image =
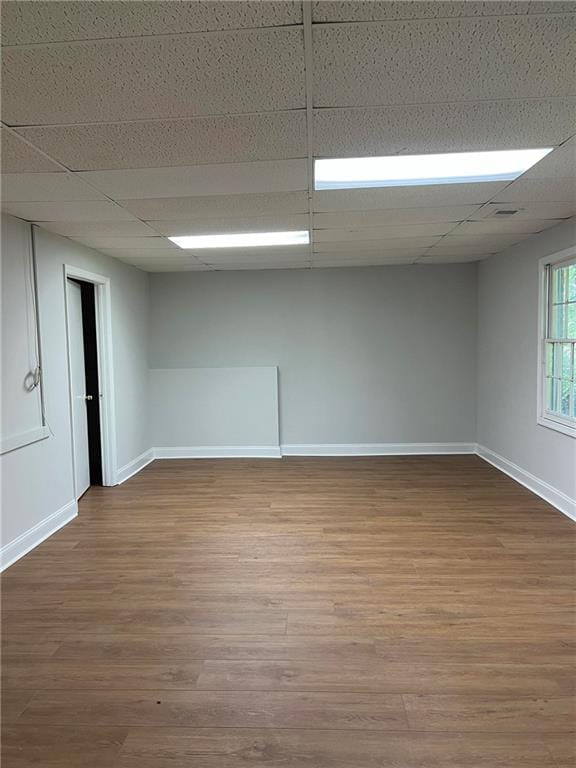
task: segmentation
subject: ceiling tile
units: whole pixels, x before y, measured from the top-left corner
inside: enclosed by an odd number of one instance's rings
[[[302,28],[285,27],[242,31],[52,44],[38,46],[5,48],[3,55],[3,112],[5,122],[11,125],[37,125],[141,119],[298,109],[305,106],[303,38]]]
[[[201,264],[195,261],[189,261],[180,263],[162,262],[142,262],[136,259],[132,260],[127,258],[120,260],[143,271],[151,273],[170,272],[184,272],[193,271],[198,272],[209,271],[213,271],[212,267]]]
[[[6,202],[37,202],[91,200],[106,200],[105,196],[87,184],[79,177],[66,173],[32,173],[6,174],[1,175],[2,199]]]
[[[163,221],[180,221],[193,218],[246,217],[271,216],[285,214],[297,214],[306,213],[308,209],[308,197],[306,191],[284,193],[219,195],[140,200],[128,199],[122,200],[122,206],[138,217],[146,220]]]
[[[254,263],[250,262],[243,262],[224,264],[214,265],[213,268],[216,271],[230,270],[234,271],[255,270],[284,269],[306,269],[310,268],[309,262],[303,261],[283,261],[279,262],[263,263],[258,262]]]
[[[495,195],[494,202],[540,202],[544,203],[553,202],[576,202],[576,178],[544,179],[526,179],[522,177]]]
[[[127,211],[112,202],[104,201],[70,201],[66,202],[21,202],[3,203],[2,208],[5,212],[25,220],[39,222],[45,221],[92,222],[104,222],[124,220],[133,220],[133,216]]]
[[[117,258],[136,258],[155,261],[168,259],[175,260],[184,260],[188,258],[194,258],[203,263],[226,263],[232,261],[248,261],[253,262],[277,259],[289,259],[293,260],[309,258],[310,250],[308,246],[294,246],[290,248],[262,248],[197,249],[195,250],[181,249],[177,247],[168,249],[122,248],[99,247],[98,251]]]
[[[514,216],[514,220],[525,219],[558,219],[567,218],[576,215],[576,200],[572,203],[523,203],[511,205],[499,203],[489,203],[479,208],[471,215],[466,218],[479,221],[494,216],[496,211],[501,210],[508,210],[512,209],[518,211]]]
[[[236,1],[228,2],[223,1],[169,2],[159,0],[144,3],[116,0],[112,2],[67,0],[53,1],[35,0],[35,2],[10,2],[2,4],[2,41],[4,45],[11,45],[65,41],[175,34],[221,30],[281,26],[302,23],[301,3],[292,0],[257,2]]]
[[[306,189],[308,184],[306,159],[244,163],[121,170],[97,171],[84,172],[79,175],[114,199],[144,199],[148,198],[249,193],[256,193],[293,191]]]
[[[107,236],[129,237],[138,236],[153,236],[157,234],[155,231],[144,223],[139,221],[93,222],[68,222],[54,221],[54,222],[41,222],[42,228],[55,233],[70,237],[81,236],[98,236],[102,235]]]
[[[387,210],[399,208],[421,208],[427,206],[437,207],[470,204],[480,205],[487,202],[510,183],[501,181],[469,184],[452,184],[366,189],[335,190],[315,192],[313,197],[314,211],[321,212],[376,210]]]
[[[539,178],[559,178],[576,177],[576,136],[562,144],[562,146],[554,150],[542,160],[531,168],[523,175],[522,179]],[[576,127],[576,109],[574,115],[574,122]]]
[[[511,234],[500,234],[496,235],[492,234],[482,235],[448,235],[437,242],[433,250],[439,252],[449,254],[460,251],[470,253],[491,253],[496,252],[515,244],[528,237],[530,237],[530,233],[515,233]]]
[[[102,253],[121,260],[125,258],[137,258],[143,260],[158,260],[167,258],[184,260],[188,258],[194,258],[194,253],[177,248],[167,247],[165,249],[157,248],[147,249],[139,247],[135,248],[118,248],[98,247],[97,250]]]
[[[12,132],[2,128],[0,131],[2,173],[37,173],[58,172],[63,170],[58,164],[51,161]]]
[[[419,258],[417,262],[419,264],[435,264],[458,263],[463,263],[479,261],[489,258],[493,254],[471,254],[463,255],[465,254],[451,255],[431,255],[433,254]]]
[[[297,214],[284,216],[241,218],[214,218],[194,219],[183,222],[157,221],[148,221],[149,226],[160,234],[173,236],[201,234],[279,231],[305,230],[309,228],[309,214]]]
[[[355,241],[397,239],[421,237],[438,237],[446,234],[458,225],[452,222],[446,223],[416,224],[408,224],[400,226],[343,228],[325,229],[319,229],[315,228],[313,234],[314,242]]]
[[[439,241],[439,237],[407,237],[403,238],[375,240],[369,240],[353,241],[349,240],[331,241],[313,241],[313,252],[333,252],[344,251],[349,252],[352,248],[355,252],[382,251],[399,251],[411,249],[422,249],[430,247],[434,244]]]
[[[241,162],[306,157],[306,115],[304,110],[253,115],[237,115],[154,121],[58,126],[45,126],[19,129],[20,134],[72,170],[90,170],[159,167],[197,164]]]
[[[314,111],[314,144],[316,156],[332,157],[472,151],[518,148],[529,148],[559,145],[574,132],[576,109],[576,98],[564,99],[525,99],[508,101],[504,109],[501,101],[423,104],[382,107],[323,109]]]
[[[561,15],[524,15],[407,22],[320,25],[314,29],[314,90],[316,107],[381,105],[408,103],[426,103],[536,97],[574,96],[574,72],[576,68],[576,50],[572,38],[576,23],[575,14]]]
[[[310,250],[309,246],[293,246],[289,247],[245,248],[197,249],[192,251],[196,257],[203,262],[212,264],[232,262],[271,262],[281,260],[304,260],[310,257]]]
[[[321,264],[325,262],[335,263],[358,262],[386,263],[391,261],[398,262],[406,262],[412,261],[425,252],[423,249],[410,249],[412,250],[380,252],[376,251],[368,252],[358,252],[354,250],[347,253],[342,252],[328,253],[317,253],[313,254],[313,262]]]
[[[575,10],[572,2],[528,2],[524,0],[508,1],[488,0],[484,2],[476,0],[452,1],[437,0],[429,1],[383,0],[379,1],[369,0],[316,0],[313,4],[313,21],[321,23],[375,21],[471,16],[509,15],[524,14],[536,12],[566,12]]]
[[[464,220],[472,216],[478,209],[478,205],[448,206],[424,208],[414,208],[383,210],[353,211],[343,211],[335,213],[316,213],[313,217],[315,228],[362,227],[368,227],[394,225],[394,226],[419,224],[439,222],[455,222]]]
[[[159,250],[174,249],[177,253],[180,249],[164,237],[156,236],[151,231],[151,236],[137,237],[139,236],[131,237],[125,236],[121,237],[117,237],[102,235],[74,235],[72,239],[90,247],[98,249],[105,248],[116,249],[132,249]]]
[[[480,221],[469,221],[463,222],[456,227],[451,234],[456,235],[482,235],[516,233],[537,233],[558,224],[559,220],[517,219],[513,216],[498,216]]]
[[[312,261],[311,266],[314,268],[326,269],[331,268],[344,268],[373,267],[409,265],[415,263],[415,258],[408,260],[390,259],[385,261],[368,259],[354,259],[346,261]]]

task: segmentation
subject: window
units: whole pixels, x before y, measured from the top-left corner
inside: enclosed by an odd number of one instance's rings
[[[542,262],[542,293],[540,369],[541,373],[539,395],[539,423],[576,437],[576,249],[570,249]]]

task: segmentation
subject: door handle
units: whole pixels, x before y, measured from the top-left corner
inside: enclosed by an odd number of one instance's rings
[[[93,396],[91,395],[85,395],[84,398],[84,400],[88,401],[92,401],[93,400]]]

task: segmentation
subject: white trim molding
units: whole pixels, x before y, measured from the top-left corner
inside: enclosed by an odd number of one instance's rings
[[[535,494],[549,503],[571,519],[576,521],[576,500],[505,458],[482,445],[478,445],[476,453],[481,458],[509,476]]]
[[[4,438],[0,442],[0,454],[5,454],[17,449],[40,441],[50,437],[50,431],[48,426],[42,426],[23,433]]]
[[[194,447],[157,447],[153,449],[155,459],[187,459],[210,458],[281,458],[280,446],[196,446]]]
[[[78,506],[76,500],[74,499],[34,526],[0,549],[0,571],[4,570],[40,544],[78,515]]]
[[[474,454],[476,447],[474,443],[387,443],[383,444],[282,444],[281,449],[282,455],[289,456],[356,456],[417,455]]]
[[[141,454],[137,457],[120,468],[117,469],[116,476],[117,484],[121,484],[123,483],[146,467],[155,458],[153,449],[149,449]]]

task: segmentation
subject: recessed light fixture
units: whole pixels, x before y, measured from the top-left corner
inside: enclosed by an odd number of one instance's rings
[[[253,233],[223,234],[192,236],[173,236],[167,238],[183,249],[197,249],[220,248],[276,246],[285,245],[306,245],[310,243],[309,231],[302,231],[267,232]]]
[[[482,182],[515,179],[548,154],[553,148],[539,149],[471,152],[375,157],[331,159],[316,159],[315,164],[315,190],[358,188]]]

